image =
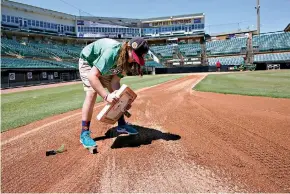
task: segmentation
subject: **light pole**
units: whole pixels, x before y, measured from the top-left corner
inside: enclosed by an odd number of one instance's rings
[[[260,33],[260,0],[257,0],[257,6],[255,8],[257,11],[257,32],[259,36]]]

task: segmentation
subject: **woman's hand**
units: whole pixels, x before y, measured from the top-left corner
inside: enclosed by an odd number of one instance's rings
[[[119,99],[120,98],[116,96],[116,91],[113,92],[109,94],[105,97],[105,101],[109,102],[110,103],[116,103]]]

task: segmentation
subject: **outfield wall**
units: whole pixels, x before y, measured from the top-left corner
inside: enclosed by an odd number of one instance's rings
[[[162,68],[155,68],[155,74],[166,74],[181,73],[185,73],[202,72],[208,72],[209,70],[209,66],[202,66],[198,67],[178,67]]]
[[[55,69],[5,69],[1,69],[1,89],[10,88],[29,86],[35,85],[48,84],[53,83],[70,81],[79,80],[79,74],[77,70]]]

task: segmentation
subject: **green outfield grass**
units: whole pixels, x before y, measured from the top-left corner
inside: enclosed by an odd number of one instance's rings
[[[1,95],[2,100],[1,103],[2,108],[1,109],[2,118],[1,123],[1,132],[14,128],[28,124],[34,121],[40,120],[46,117],[50,116],[81,108],[83,103],[84,98],[84,94],[83,89],[81,83],[73,85],[29,91],[6,94]],[[183,77],[184,75],[157,75],[153,76],[143,76],[143,78],[135,77],[127,77],[121,80],[121,84],[126,84],[134,90],[155,85],[171,80],[177,79]],[[97,102],[101,101],[101,97],[98,97]]]
[[[278,98],[290,98],[290,70],[277,70],[279,71],[273,70],[275,71],[268,71],[246,72],[242,73],[222,74],[209,75],[193,88],[198,91],[212,92],[228,94],[236,94],[254,96],[262,96]]]

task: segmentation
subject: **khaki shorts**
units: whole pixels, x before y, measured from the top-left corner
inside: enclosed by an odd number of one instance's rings
[[[88,73],[90,72],[91,68],[86,61],[80,58],[79,61],[79,71],[81,79],[83,83],[84,91],[93,91],[94,89],[92,88],[88,79]],[[101,83],[104,88],[111,89],[111,83],[113,76],[114,75],[104,75],[99,77]]]

